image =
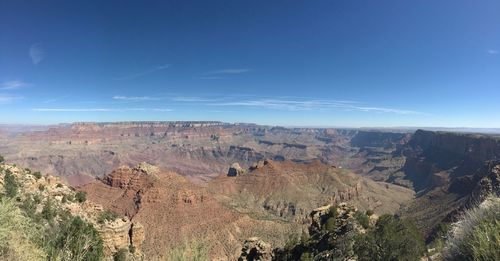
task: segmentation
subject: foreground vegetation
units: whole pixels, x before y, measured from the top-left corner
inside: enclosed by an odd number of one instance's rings
[[[103,260],[103,243],[94,227],[77,216],[74,216],[59,206],[58,202],[50,197],[43,197],[41,193],[45,188],[39,186],[39,193],[33,194],[23,192],[15,175],[8,169],[0,168],[0,174],[3,179],[3,188],[0,187],[0,260]],[[82,203],[85,196],[81,195],[75,200]],[[22,175],[31,175],[31,171],[25,170]],[[37,174],[34,178],[39,179]]]
[[[476,208],[466,211],[461,220],[454,225],[450,231],[445,247],[445,259],[450,260],[500,260],[500,198],[496,197],[491,197]]]
[[[319,225],[313,224],[309,229],[310,235],[301,237],[300,241],[291,242],[282,249],[275,250],[275,260],[378,260],[382,261],[401,260],[419,260],[424,255],[426,250],[423,238],[415,225],[411,222],[392,215],[382,215],[376,222],[372,221],[373,211],[362,212],[343,204],[332,207],[318,218]]]

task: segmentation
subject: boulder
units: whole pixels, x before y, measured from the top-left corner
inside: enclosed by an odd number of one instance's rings
[[[244,169],[240,167],[239,163],[233,163],[230,167],[228,171],[227,177],[228,176],[237,176],[243,174],[245,172]]]

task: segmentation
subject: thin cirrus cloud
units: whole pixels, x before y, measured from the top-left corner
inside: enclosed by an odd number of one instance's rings
[[[31,85],[22,81],[16,80],[13,81],[8,81],[1,83],[0,84],[0,90],[13,90],[22,88]]]
[[[142,96],[126,96],[116,95],[112,97],[114,100],[127,101],[146,101],[159,100],[163,99],[160,97]]]
[[[216,101],[215,99],[209,98],[200,97],[192,96],[179,96],[171,98],[172,101],[181,102],[205,102]]]
[[[29,49],[29,56],[31,59],[33,64],[36,65],[43,61],[45,59],[46,55],[46,53],[41,43],[34,43],[36,44],[32,44]]]
[[[172,111],[172,109],[164,108],[34,108],[33,111],[44,112],[120,112],[141,111],[166,112],[168,112]]]
[[[231,69],[223,69],[211,71],[204,72],[202,76],[199,77],[199,79],[206,80],[213,80],[226,79],[226,77],[224,76],[233,75],[247,73],[253,71],[253,69],[247,68],[233,68]]]
[[[157,66],[148,70],[140,72],[134,73],[120,77],[116,78],[116,80],[127,80],[137,78],[150,74],[163,70],[167,69],[171,67],[171,64],[165,64],[163,65]]]
[[[499,50],[494,49],[491,49],[487,50],[488,53],[492,55],[496,55],[499,54]]]
[[[252,71],[252,69],[246,68],[240,68],[234,69],[234,68],[232,69],[225,69],[210,71],[203,73],[206,75],[226,74],[237,74],[246,73]]]
[[[278,99],[255,99],[253,100],[245,100],[226,102],[208,103],[209,106],[230,106],[257,107],[269,109],[297,111],[327,110],[330,109],[341,109],[368,112],[384,113],[407,114],[422,114],[421,112],[391,108],[368,106],[364,106],[357,102],[349,101],[325,100],[300,100]]]

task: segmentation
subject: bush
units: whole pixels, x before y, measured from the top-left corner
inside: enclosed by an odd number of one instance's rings
[[[0,164],[3,164],[5,161],[4,157],[0,155]]]
[[[15,177],[10,170],[6,170],[6,173],[4,179],[4,185],[6,197],[13,198],[17,195],[19,186],[17,182]]]
[[[86,192],[82,191],[78,191],[75,195],[75,198],[77,202],[82,203],[86,201]]]
[[[41,172],[37,171],[33,173],[33,175],[37,180],[41,178],[42,176]]]
[[[368,216],[362,212],[360,211],[356,211],[354,215],[355,219],[360,223],[363,228],[367,229],[369,227],[370,221]]]
[[[474,209],[469,210],[465,213],[460,222],[456,223],[449,233],[445,248],[445,255],[448,260],[500,260],[500,198],[489,198],[485,203]]]
[[[331,218],[328,218],[325,224],[325,229],[330,232],[334,232],[337,226],[336,225],[336,219],[333,217],[329,217]]]
[[[55,207],[54,207],[52,202],[49,197],[49,199],[47,199],[44,205],[41,213],[43,218],[47,220],[47,221],[51,223],[53,221],[57,214]]]
[[[300,257],[300,261],[313,261],[313,257],[311,253],[307,252],[303,252],[305,253],[302,253]]]
[[[36,218],[35,217],[37,204],[31,195],[28,195],[25,199],[20,206],[20,207],[26,214],[26,215],[32,219]]]
[[[58,226],[52,227],[46,233],[47,237],[46,239],[49,256],[48,260],[87,260],[91,261],[98,260],[102,260],[103,256],[103,245],[102,241],[94,227],[84,221],[79,217],[73,217],[70,215],[66,215],[66,218],[62,218]]]
[[[102,224],[106,222],[104,221],[113,221],[117,219],[118,217],[119,216],[115,213],[109,210],[105,210],[105,211],[100,212],[97,218],[97,223]]]
[[[38,194],[37,194],[33,196],[33,200],[36,204],[40,204],[42,200],[40,195]]]
[[[332,208],[331,206],[327,215],[325,215],[326,221],[324,224],[323,230],[324,229],[325,229],[330,232],[336,231],[335,230],[337,226],[336,221],[337,216],[338,218],[338,213],[337,208],[336,206],[332,206]]]
[[[124,248],[123,248],[118,251],[118,252],[113,255],[113,260],[116,261],[126,261],[127,259],[128,250]]]
[[[44,191],[45,189],[45,185],[41,184],[39,184],[38,187],[39,191]]]
[[[423,238],[416,227],[413,223],[390,215],[383,215],[377,222],[375,228],[357,237],[354,247],[355,252],[358,256],[358,260],[378,260],[382,261],[389,260],[419,260],[425,252],[425,246]]]
[[[56,188],[61,188],[64,186],[60,183],[59,182],[56,186]]]
[[[370,209],[366,210],[365,214],[369,217],[373,215],[374,213],[374,211]]]
[[[0,260],[45,260],[46,256],[42,249],[36,243],[40,242],[42,237],[41,232],[31,220],[23,215],[19,208],[9,199],[0,199]]]
[[[67,194],[63,196],[63,199],[66,198],[66,200],[70,202],[74,202],[75,200],[75,198],[73,194]]]

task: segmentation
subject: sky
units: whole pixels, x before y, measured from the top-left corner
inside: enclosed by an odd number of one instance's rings
[[[353,0],[319,0],[191,1],[187,0],[171,1],[46,1],[0,0],[0,123],[31,124],[50,124],[83,121],[129,121],[212,120],[288,126],[377,127],[398,127],[402,126],[500,128],[500,1],[426,0],[363,1]]]

